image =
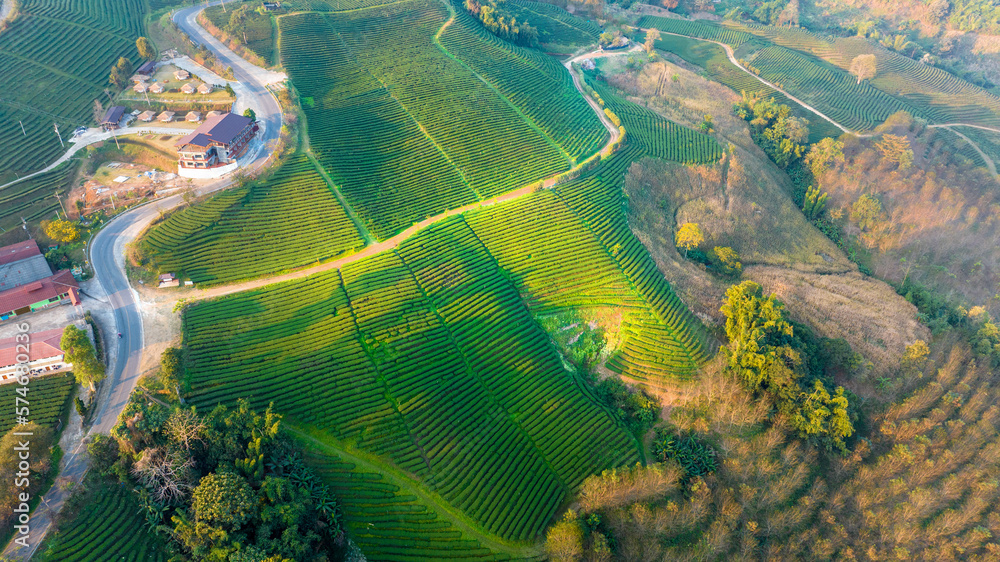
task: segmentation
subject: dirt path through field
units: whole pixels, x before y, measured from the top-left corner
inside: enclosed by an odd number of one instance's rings
[[[991,173],[995,176],[997,175],[997,169],[993,160],[973,141],[968,137],[949,126],[942,125],[936,128],[942,128],[953,133],[971,145],[980,155],[982,157]],[[984,127],[976,127],[980,129]]]
[[[512,201],[541,189],[552,187],[560,176],[576,171],[599,156],[608,155],[620,136],[620,131],[608,118],[598,104],[584,92],[580,78],[572,69],[572,63],[585,58],[621,55],[631,51],[614,52],[594,51],[570,59],[565,64],[572,77],[574,86],[587,102],[610,133],[610,138],[606,145],[597,153],[579,163],[567,172],[563,172],[521,188],[486,200],[476,202],[444,212],[419,222],[387,240],[369,245],[357,253],[322,264],[308,267],[280,275],[199,290],[183,295],[187,301],[207,299],[260,288],[273,284],[307,277],[314,274],[339,269],[347,265],[398,247],[401,243],[431,225],[456,215],[502,203]]]
[[[742,71],[751,76],[763,84],[781,93],[791,100],[819,116],[844,132],[863,138],[873,137],[873,134],[864,134],[858,133],[847,128],[805,102],[792,95],[778,86],[764,79],[750,71],[741,65],[735,57],[733,49],[727,44],[720,42],[687,35],[658,30],[663,34],[687,38],[689,39],[711,43],[721,46],[724,50],[730,62]],[[649,29],[641,29],[645,32]]]

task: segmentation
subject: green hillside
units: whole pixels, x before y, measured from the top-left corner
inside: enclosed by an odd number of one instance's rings
[[[134,65],[140,62],[134,40],[142,34],[145,5],[141,0],[81,0],[74,2],[51,0],[22,0],[20,9],[21,15],[0,36],[0,74],[6,87],[0,98],[0,144],[6,148],[0,156],[0,184],[15,179],[14,173],[23,174],[42,168],[64,151],[53,129],[54,124],[58,125],[64,141],[68,140],[76,126],[89,124],[93,121],[92,108],[95,98],[107,105],[108,100],[104,93],[111,67],[121,56],[130,59]]]
[[[71,514],[73,518],[59,527],[56,533],[48,537],[36,557],[40,562],[138,562],[142,561],[163,562],[168,559],[166,546],[162,539],[150,532],[138,502],[133,491],[116,482],[96,478],[87,482],[88,489],[76,492],[86,494],[80,511]]]
[[[470,26],[464,13],[446,27],[451,14],[444,4],[431,0],[411,0],[373,9],[327,15],[303,14],[280,19],[282,58],[301,97],[309,123],[311,147],[371,232],[383,239],[420,220],[444,210],[504,193],[569,169],[574,160],[596,151],[605,132],[595,117],[584,110],[582,100],[576,98],[566,72],[533,52],[516,49]],[[491,62],[497,57],[504,61],[502,67]]]
[[[247,186],[221,192],[205,203],[184,209],[173,214],[166,220],[154,226],[142,240],[141,250],[157,270],[182,274],[197,283],[217,283],[243,279],[317,262],[349,253],[363,246],[363,240],[328,185],[305,154],[290,156],[267,180],[255,181]]]

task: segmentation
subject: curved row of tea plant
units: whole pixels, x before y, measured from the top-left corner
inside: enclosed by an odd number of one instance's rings
[[[714,138],[668,120],[650,109],[624,100],[605,83],[598,80],[587,80],[588,84],[595,89],[607,108],[617,115],[625,129],[628,140],[642,149],[646,155],[688,164],[699,164],[719,161],[723,154],[723,149]]]
[[[777,84],[849,129],[857,131],[869,131],[884,121],[891,115],[899,111],[907,111],[918,118],[922,116],[920,111],[908,103],[903,102],[870,85],[868,81],[858,83],[855,77],[840,69],[787,48],[776,46],[770,46],[756,52],[750,60],[751,65],[760,70],[761,77],[770,82]]]
[[[53,195],[57,192],[67,193],[75,176],[78,166],[72,163],[66,163],[49,172],[15,183],[0,191],[0,228],[7,230],[21,224],[21,218],[30,221],[53,216],[59,208],[59,203]]]
[[[535,538],[569,492],[594,471],[639,459],[631,438],[607,411],[593,403],[563,370],[559,358],[492,257],[462,220],[454,220],[430,228],[393,251],[344,267],[342,278],[336,271],[194,306],[185,313],[185,342],[190,348],[189,401],[203,407],[248,396],[255,404],[273,401],[282,412],[383,457],[424,480],[430,487],[496,535],[525,540]]]
[[[140,250],[158,270],[182,274],[196,283],[217,283],[249,278],[346,254],[363,246],[363,240],[328,185],[305,154],[296,154],[284,161],[270,177],[245,187],[222,192],[206,202],[174,213],[166,220],[154,226],[142,240]]]
[[[0,95],[0,144],[6,148],[0,156],[0,183],[15,179],[14,172],[22,174],[42,167],[63,151],[53,127],[58,125],[65,141],[75,126],[92,122],[91,110],[94,99],[103,99],[111,66],[122,56],[136,64],[139,60],[134,40],[141,34],[145,6],[142,0],[29,0],[22,3],[21,13],[0,36],[0,73],[7,88]]]
[[[552,4],[527,0],[510,0],[505,4],[505,8],[520,21],[525,21],[537,29],[539,35],[538,40],[542,48],[548,49],[553,48],[571,50],[579,47],[596,43],[602,30],[597,24],[573,15],[561,8]]]
[[[30,378],[27,395],[21,395],[16,392],[21,385],[9,382],[0,386],[0,408],[12,414],[0,417],[0,437],[15,427],[13,414],[16,406],[20,407],[25,404],[16,404],[16,398],[21,397],[27,399],[30,410],[30,420],[43,426],[55,426],[68,405],[68,399],[73,390],[75,380],[72,374],[56,374]]]
[[[166,546],[162,539],[150,533],[138,502],[130,489],[116,482],[93,479],[88,485],[97,486],[96,489],[86,491],[90,500],[65,524],[61,525],[57,533],[46,541],[47,548],[38,555],[42,562],[138,562],[142,561],[165,562],[167,558]]]
[[[727,44],[735,49],[755,39],[754,35],[745,31],[727,28],[710,22],[689,20],[676,18],[646,15],[640,18],[636,25],[640,28],[655,28],[665,32],[711,40]]]
[[[594,154],[602,147],[608,135],[600,121],[573,85],[569,72],[553,58],[524,48],[516,47],[488,32],[463,10],[459,10],[452,24],[447,27],[440,37],[441,45],[495,87],[534,123],[567,152],[574,161]]]
[[[339,506],[343,512],[347,534],[369,560],[393,560],[401,562],[432,560],[473,560],[487,562],[513,559],[508,554],[491,550],[441,517],[433,505],[420,499],[413,491],[395,484],[383,473],[369,471],[326,447],[311,446],[307,451],[306,460],[337,497]]]

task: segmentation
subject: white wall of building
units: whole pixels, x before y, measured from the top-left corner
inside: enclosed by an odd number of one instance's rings
[[[178,166],[178,175],[185,178],[204,179],[218,178],[235,171],[238,167],[237,162],[233,162],[223,166],[219,166],[211,168],[191,168]]]

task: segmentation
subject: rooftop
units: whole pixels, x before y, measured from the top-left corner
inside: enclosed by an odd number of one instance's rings
[[[212,143],[229,144],[252,122],[250,118],[231,113],[211,117],[191,133],[177,141],[176,146],[180,147],[189,144],[197,146],[207,147]]]
[[[63,329],[57,328],[50,330],[29,334],[29,361],[37,361],[64,354],[60,346]],[[0,339],[0,368],[13,366],[17,364],[16,358],[17,353],[15,337]]]
[[[108,109],[102,122],[104,124],[113,124],[117,125],[121,119],[125,112],[125,107],[121,106],[113,106]]]
[[[0,247],[0,265],[8,264],[28,258],[35,255],[41,255],[38,245],[33,239],[21,242],[2,247]]]
[[[53,298],[67,292],[69,288],[78,289],[79,287],[69,270],[61,270],[57,274],[0,292],[0,313],[5,313],[26,307],[32,304]]]

